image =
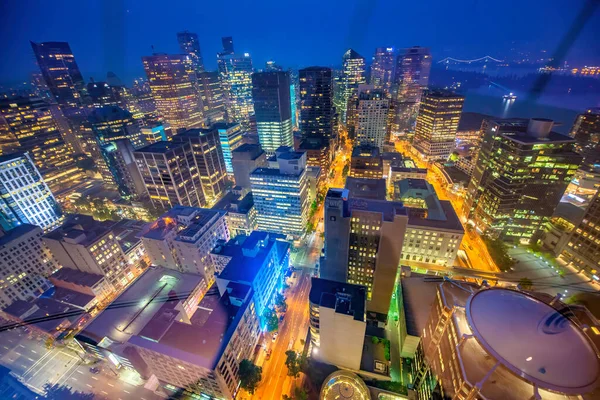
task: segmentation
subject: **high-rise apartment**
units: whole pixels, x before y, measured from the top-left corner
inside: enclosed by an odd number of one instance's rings
[[[582,113],[577,116],[570,133],[571,137],[575,138],[576,142],[575,147],[577,152],[584,156],[584,164],[592,165],[600,163],[600,108],[596,107],[597,108],[591,108]]]
[[[219,78],[219,73],[216,71],[207,71],[198,74],[198,83],[203,109],[203,115],[206,120],[208,125],[217,122],[225,121],[226,116],[225,97]]]
[[[59,268],[58,264],[42,241],[43,232],[40,227],[28,224],[22,224],[6,232],[0,228],[0,283],[0,309],[4,309],[13,302],[17,300],[30,301],[48,289],[50,285],[46,278]]]
[[[217,124],[209,128],[191,129],[184,131],[173,137],[173,141],[177,141],[188,142],[191,146],[198,175],[202,185],[202,188],[207,205],[211,206],[223,196],[225,189],[226,178],[227,174],[225,161],[220,141],[220,133]]]
[[[268,166],[266,154],[258,144],[250,144],[246,143],[232,151],[232,165],[236,186],[249,190],[251,188],[250,175],[255,169]]]
[[[290,78],[288,72],[279,71],[277,72],[266,72],[254,73],[252,76],[252,82],[253,86],[252,93],[259,140],[263,150],[269,154],[273,154],[275,150],[281,146],[293,146],[293,144],[290,87]]]
[[[58,224],[61,214],[60,207],[28,153],[19,152],[0,156],[0,226],[4,229],[10,229],[21,224],[30,224],[39,226],[45,230],[49,230]]]
[[[425,160],[430,161],[441,160],[446,161],[455,147],[456,135],[460,119],[464,101],[464,96],[458,95],[452,92],[444,90],[432,90],[423,95],[419,109],[415,131],[413,145]]]
[[[167,209],[177,205],[200,207],[206,206],[206,202],[192,146],[189,141],[167,142],[161,141],[149,145],[135,151],[134,156],[149,197],[153,205],[158,208]]]
[[[472,224],[485,233],[505,239],[530,239],[540,233],[543,226],[553,214],[567,186],[581,164],[582,157],[573,151],[574,139],[552,131],[553,121],[544,119],[518,119],[495,119],[486,121],[482,146],[473,175],[470,181],[464,206],[464,211]]]
[[[331,68],[325,67],[309,67],[299,70],[300,100],[300,131],[304,137],[315,136],[324,137],[330,139],[338,135],[334,130],[333,80]]]
[[[381,89],[390,94],[394,76],[394,72],[395,50],[391,47],[380,47],[376,49],[371,66],[369,83],[377,89]]]
[[[580,223],[572,232],[562,253],[563,257],[576,268],[584,273],[594,280],[598,281],[600,267],[600,232],[596,229],[600,224],[600,198],[597,193],[589,205]]]
[[[408,222],[407,212],[402,203],[362,198],[350,198],[348,189],[329,189],[325,199],[325,222],[324,259],[321,263],[320,278],[362,285],[367,287],[367,310],[377,315],[375,319],[382,323],[386,322]]]
[[[373,86],[367,85],[360,85],[356,107],[355,136],[357,145],[368,145],[375,146],[382,150],[384,142],[386,141],[389,109],[389,100],[386,96],[383,90],[376,90]]]
[[[187,54],[191,57],[194,68],[197,73],[201,73],[204,72],[204,65],[197,33],[187,32],[189,31],[177,32],[177,38],[179,45],[180,49],[183,53]]]
[[[143,63],[157,110],[174,129],[184,128],[189,129],[203,126],[202,106],[198,89],[198,82],[194,64],[190,55],[186,54],[169,55],[165,54],[155,54],[151,56],[142,57]]]
[[[288,148],[280,148],[276,153],[278,168],[258,168],[253,171],[250,176],[251,187],[258,216],[257,221],[260,230],[280,233],[298,238],[303,234],[307,222],[309,205],[306,166],[306,153],[292,151]]]
[[[250,124],[250,117],[254,111],[252,99],[252,73],[253,71],[252,60],[249,53],[237,54],[227,51],[224,45],[230,46],[233,50],[233,43],[231,38],[223,38],[224,48],[224,52],[218,54],[218,64],[222,87],[225,94],[225,101],[228,119],[231,122],[237,122],[242,124],[243,129],[248,129]]]
[[[71,145],[64,140],[48,104],[40,98],[20,97],[0,100],[0,154],[7,154],[17,150],[29,153],[50,189],[57,189],[66,184],[78,181],[83,178],[83,173],[76,165],[73,155],[74,151]]]
[[[340,80],[341,85],[340,90],[341,91],[340,102],[337,106],[339,112],[343,123],[349,123],[348,119],[350,118],[352,123],[352,104],[358,93],[358,85],[366,83],[365,66],[365,58],[352,49],[348,49],[342,58],[342,68]]]

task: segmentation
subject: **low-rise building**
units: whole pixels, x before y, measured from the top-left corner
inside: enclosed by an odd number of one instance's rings
[[[231,152],[232,156],[232,165],[234,177],[236,185],[241,187],[244,189],[250,189],[251,185],[250,179],[250,175],[256,168],[265,167],[267,166],[267,160],[266,153],[264,152],[259,144],[253,144],[245,143],[240,146]]]
[[[323,137],[306,137],[297,148],[298,151],[307,153],[307,166],[316,167],[320,167],[324,171],[325,175],[329,172],[329,168],[331,164],[332,158],[330,145],[328,139]]]
[[[307,166],[306,171],[307,178],[308,196],[310,205],[315,200],[317,195],[319,191],[319,188],[322,182],[323,176],[321,167],[313,166]]]
[[[219,210],[225,212],[225,216],[231,239],[239,235],[250,235],[252,231],[257,230],[257,213],[254,204],[252,192],[243,190],[239,187],[235,187],[232,191],[227,193],[219,202],[212,207],[213,210]]]
[[[209,254],[219,240],[229,240],[229,234],[225,216],[225,212],[221,211],[191,207],[175,206],[147,228],[141,238],[152,265],[174,269],[186,273],[200,274],[210,286],[214,280],[214,272]]]
[[[96,302],[101,302],[112,295],[112,287],[102,275],[95,274],[64,267],[60,269],[53,274],[49,276],[48,280],[53,284],[55,288],[60,288],[85,295],[93,297]]]
[[[367,145],[361,145],[354,148],[352,152],[350,167],[349,176],[359,178],[379,179],[383,178],[384,170],[383,162],[379,148],[375,146]]]
[[[372,179],[347,177],[345,187],[349,192],[350,197],[357,198],[361,198],[379,200],[386,200],[386,179]]]
[[[348,368],[354,370],[360,370],[366,327],[366,287],[362,286],[312,277],[311,282],[311,289],[309,295],[311,341],[318,350],[318,358],[325,362],[343,368]]]

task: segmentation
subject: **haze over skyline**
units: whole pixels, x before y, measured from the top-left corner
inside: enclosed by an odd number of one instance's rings
[[[513,45],[520,50],[546,50],[548,55],[552,54],[574,23],[585,1],[574,1],[566,8],[560,0],[522,2],[513,0],[497,3],[474,0],[459,3],[431,0],[419,2],[339,1],[322,2],[311,0],[302,3],[273,1],[234,3],[185,1],[174,3],[166,3],[153,0],[142,2],[111,0],[100,2],[76,2],[69,0],[61,3],[26,0],[3,3],[0,15],[0,31],[7,40],[2,45],[3,62],[0,67],[0,74],[5,82],[27,80],[35,67],[29,41],[68,41],[86,80],[104,80],[107,71],[113,71],[127,83],[137,76],[144,76],[141,57],[156,52],[179,53],[175,32],[186,30],[198,33],[206,67],[210,70],[216,69],[216,53],[221,50],[221,36],[233,36],[236,52],[250,52],[256,68],[261,68],[269,58],[286,68],[313,65],[339,66],[344,51],[351,47],[370,60],[376,47],[387,46],[406,47],[417,45],[431,47],[434,61],[449,56],[471,58],[488,54],[498,58],[510,57]],[[600,23],[600,15],[596,8],[565,57],[571,64],[594,63],[600,60],[600,51],[595,41]]]

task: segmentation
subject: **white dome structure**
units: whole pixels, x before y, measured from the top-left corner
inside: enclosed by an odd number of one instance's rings
[[[326,379],[322,387],[320,398],[322,400],[370,400],[371,398],[369,390],[362,379],[354,373],[348,371],[340,370],[329,375]]]

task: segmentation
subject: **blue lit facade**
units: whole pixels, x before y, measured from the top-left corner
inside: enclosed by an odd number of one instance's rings
[[[230,124],[220,123],[212,126],[217,129],[226,169],[227,174],[233,175],[232,156],[232,151],[236,149],[243,144],[243,132],[240,124],[236,123]]]

